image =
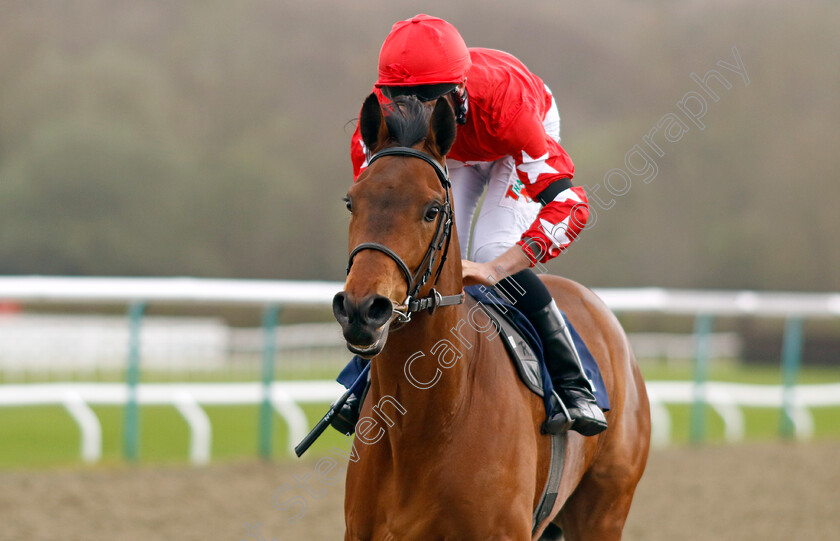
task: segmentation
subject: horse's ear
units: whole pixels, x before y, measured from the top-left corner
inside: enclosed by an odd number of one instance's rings
[[[361,110],[359,123],[361,136],[364,143],[368,150],[372,152],[376,149],[379,140],[382,133],[387,133],[387,128],[385,124],[380,104],[375,93],[371,93],[364,102]]]
[[[451,107],[446,99],[438,99],[431,116],[430,127],[430,131],[438,154],[442,157],[448,153],[454,143],[456,135],[456,123],[454,113]]]

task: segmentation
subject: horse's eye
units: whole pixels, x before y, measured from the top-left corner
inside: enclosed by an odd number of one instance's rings
[[[352,213],[352,204],[350,199],[346,197],[342,200],[345,202],[347,210]]]
[[[425,221],[430,222],[434,221],[437,216],[441,210],[439,206],[435,205],[428,208],[424,216]]]

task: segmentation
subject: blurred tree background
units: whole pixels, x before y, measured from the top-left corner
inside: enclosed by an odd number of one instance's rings
[[[840,151],[840,5],[836,2],[653,0],[587,3],[541,0],[520,4],[496,0],[420,3],[320,0],[285,2],[265,0],[67,0],[4,0],[0,6],[0,274],[159,275],[342,280],[347,251],[347,218],[341,199],[352,178],[348,150],[355,117],[376,76],[377,52],[392,23],[422,11],[446,18],[460,29],[469,45],[504,49],[518,56],[554,90],[563,120],[563,143],[577,164],[576,182],[592,187],[602,183],[607,170],[624,167],[624,157],[687,92],[698,88],[688,75],[718,68],[733,85],[717,102],[709,101],[704,130],[691,128],[679,142],[664,144],[656,178],[647,185],[636,176],[631,187],[550,269],[593,286],[647,286],[813,290],[840,290],[840,211]],[[732,63],[732,46],[737,46],[750,79],[748,87],[737,75],[716,66],[718,59]]]

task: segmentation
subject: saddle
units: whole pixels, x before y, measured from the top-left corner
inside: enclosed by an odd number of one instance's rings
[[[540,337],[528,319],[512,304],[503,299],[485,286],[468,286],[464,290],[485,308],[484,311],[495,324],[520,378],[527,388],[543,399],[547,415],[551,412],[550,397],[554,389],[543,358],[543,351]],[[591,352],[564,313],[563,314],[586,374],[595,387],[594,393],[599,407],[606,412],[610,409],[609,400],[600,370]]]

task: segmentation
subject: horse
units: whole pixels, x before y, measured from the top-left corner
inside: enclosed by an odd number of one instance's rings
[[[499,338],[493,340],[472,299],[464,299],[460,251],[453,221],[445,157],[456,137],[455,115],[446,100],[440,98],[433,107],[410,98],[384,110],[373,93],[364,102],[359,120],[362,140],[372,154],[369,164],[348,192],[350,261],[344,289],[334,297],[333,308],[349,350],[371,360],[370,384],[358,422],[346,473],[345,540],[510,540],[549,539],[619,541],[637,484],[644,472],[650,441],[650,413],[644,383],[626,336],[616,317],[591,290],[561,276],[539,276],[597,359],[609,395],[608,430],[588,439],[569,431],[560,490],[549,519],[533,530],[532,519],[548,476],[551,439],[539,431],[545,415],[543,401],[523,386]]]

